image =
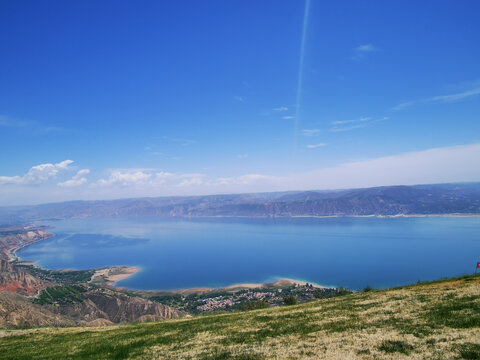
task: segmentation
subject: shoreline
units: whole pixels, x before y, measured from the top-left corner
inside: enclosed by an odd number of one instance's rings
[[[164,290],[158,289],[154,290],[148,289],[150,290],[127,289],[119,287],[115,287],[118,289],[149,293],[176,294],[187,295],[196,293],[198,294],[202,294],[210,292],[222,291],[231,291],[255,289],[269,288],[273,287],[278,288],[293,286],[304,286],[308,284],[317,289],[334,289],[338,287],[320,285],[312,282],[288,278],[279,278],[274,281],[261,283],[237,283],[225,286],[217,287],[207,287],[187,288],[168,290]]]
[[[41,229],[41,233],[35,235],[37,236],[34,237],[39,237],[32,240],[33,241],[24,244],[22,240],[21,243],[20,243],[12,247],[5,249],[4,252],[8,258],[7,262],[16,262],[14,261],[20,262],[22,261],[20,257],[17,255],[17,252],[35,243],[39,242],[43,240],[46,240],[55,236],[55,234],[47,232],[42,231]],[[31,261],[32,263],[36,263],[36,261]]]
[[[124,288],[116,285],[117,283],[134,275],[143,269],[138,266],[114,265],[100,268],[86,269],[85,270],[94,272],[89,282],[95,284],[120,290],[143,292],[147,292],[180,294],[203,293],[218,291],[222,290],[229,291],[240,289],[257,289],[269,287],[296,286],[303,286],[309,284],[317,288],[337,288],[333,286],[325,286],[302,280],[286,278],[277,278],[274,281],[262,283],[237,283],[221,287],[210,287],[184,288],[167,290],[163,289],[153,289],[141,290]],[[280,219],[297,218],[426,218],[430,217],[459,218],[475,218],[480,217],[480,214],[456,214],[412,214],[384,215],[344,215],[316,216],[312,215],[300,216],[276,217]],[[23,263],[43,269],[34,261],[23,261],[16,253],[29,245],[55,237],[57,234],[44,231],[45,227],[42,227],[31,242],[25,243],[21,240],[18,244],[9,248],[3,250],[3,252],[8,258],[8,262],[14,262]],[[212,218],[240,218],[255,219],[266,218],[275,219],[275,217],[228,216],[208,216],[204,217],[190,217],[199,219]],[[45,269],[51,271],[72,271],[68,269],[53,270]]]
[[[448,214],[406,214],[384,215],[378,215],[374,214],[368,215],[302,215],[280,216],[230,216],[226,215],[206,216],[197,216],[183,217],[190,219],[198,219],[221,218],[229,218],[233,219],[237,218],[242,219],[280,219],[303,218],[317,218],[321,219],[326,218],[425,218],[430,217],[463,218],[473,218],[480,217],[480,213],[450,213]]]
[[[161,289],[155,289],[141,290],[124,288],[116,285],[120,281],[128,278],[143,270],[138,266],[115,265],[99,268],[87,269],[84,271],[94,271],[89,283],[120,290],[145,292],[185,294],[214,292],[222,290],[231,291],[245,289],[256,289],[272,287],[303,286],[309,284],[316,288],[332,288],[330,287],[321,285],[311,282],[296,279],[286,278],[278,278],[273,281],[261,283],[236,283],[221,287],[210,287],[186,288],[169,290]],[[41,234],[37,234],[38,238],[27,244],[19,244],[11,248],[7,249],[6,254],[9,255],[9,262],[16,262],[44,269],[34,261],[23,260],[15,253],[19,250],[37,242],[54,237],[57,234],[45,232]],[[45,269],[51,271],[76,271],[71,269],[63,269],[53,270]]]
[[[120,265],[116,266],[109,266],[97,269],[87,269],[84,271],[95,271],[89,282],[99,284],[106,287],[116,288],[121,289],[115,286],[117,282],[132,276],[141,270],[141,268],[136,266],[129,266]],[[50,271],[77,271],[70,269],[60,269],[56,270],[44,269],[34,260],[24,260],[16,253],[26,247],[35,243],[52,238],[57,234],[40,230],[36,230],[31,241],[24,244],[24,240],[20,240],[18,244],[4,250],[3,252],[7,257],[7,261],[11,263],[17,263],[31,266]]]

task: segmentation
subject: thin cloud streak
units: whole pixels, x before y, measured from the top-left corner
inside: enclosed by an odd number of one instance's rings
[[[328,145],[325,143],[316,143],[318,144],[314,144],[306,145],[306,148],[310,149],[314,149],[326,146]]]
[[[306,0],[305,3],[303,22],[302,31],[299,65],[297,83],[297,90],[296,99],[294,129],[293,150],[293,154],[295,157],[296,152],[298,136],[298,130],[300,122],[301,106],[301,98],[303,86],[303,78],[304,66],[305,50],[307,33],[310,7],[311,0]]]
[[[33,132],[33,133],[46,134],[56,133],[65,131],[65,129],[55,126],[47,126],[35,121],[29,121],[17,119],[10,116],[4,115],[0,115],[0,127],[14,129],[18,131],[29,131],[29,134]]]
[[[371,117],[362,117],[358,119],[349,120],[335,121],[331,122],[332,125],[336,125],[329,129],[332,132],[344,132],[353,130],[365,127],[370,124],[390,119],[388,117],[384,117],[375,119]]]
[[[321,130],[319,129],[303,129],[302,131],[302,135],[308,137],[316,136],[317,135],[321,133]]]
[[[245,103],[243,102],[245,102],[245,98],[244,98],[240,96],[233,96],[233,99],[239,102]]]
[[[350,60],[354,60],[357,61],[364,59],[366,55],[367,54],[376,50],[376,48],[371,44],[363,44],[358,46],[353,49],[354,53]]]
[[[359,123],[369,121],[373,118],[370,117],[362,117],[359,119],[347,120],[335,121],[334,121],[330,124],[335,125],[341,125],[355,123]]]
[[[475,96],[480,95],[480,87],[462,92],[453,94],[436,96],[424,99],[417,100],[401,103],[396,106],[391,110],[397,111],[402,110],[415,105],[425,103],[433,103],[437,102],[446,103],[458,101],[471,97]]]
[[[353,130],[366,127],[364,126],[366,125],[359,124],[357,125],[355,125],[343,127],[333,127],[329,130],[332,132],[344,132]]]
[[[4,115],[0,115],[0,125],[1,127],[12,128],[23,128],[32,125],[32,123],[30,122],[14,119],[8,116]]]

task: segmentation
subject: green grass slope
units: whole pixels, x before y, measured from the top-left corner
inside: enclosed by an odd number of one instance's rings
[[[230,314],[203,316],[155,323],[133,324],[108,327],[39,329],[0,331],[0,358],[5,359],[251,359],[469,359],[480,359],[480,276],[468,276],[460,278],[420,284],[399,288],[355,294],[297,305]]]

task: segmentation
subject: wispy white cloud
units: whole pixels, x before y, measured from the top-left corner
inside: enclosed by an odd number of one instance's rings
[[[138,169],[125,169],[121,170],[112,170],[108,178],[99,180],[93,187],[100,186],[104,189],[107,188],[110,190],[120,187],[126,190],[129,189],[136,192],[141,189],[147,192],[156,189],[155,191],[164,191],[177,194],[181,192],[190,190],[196,192],[202,189],[214,189],[220,186],[249,185],[253,185],[263,181],[271,180],[272,178],[268,176],[257,174],[248,174],[235,177],[209,177],[205,174],[199,173],[188,173],[156,172],[151,169],[140,170]]]
[[[283,112],[288,111],[288,107],[284,106],[282,106],[280,107],[271,109],[274,111],[279,112]]]
[[[28,121],[19,119],[9,116],[0,114],[0,127],[8,128],[13,129],[32,132],[33,131],[37,134],[42,134],[40,135],[47,134],[56,133],[64,131],[65,129],[55,126],[49,126],[33,121]]]
[[[202,174],[190,174],[186,175],[182,175],[183,179],[177,186],[180,187],[188,187],[202,185],[204,181],[204,179],[203,181],[204,175]]]
[[[47,183],[43,184],[40,192],[38,187],[23,186],[23,181],[17,180],[28,176],[6,177],[11,186],[0,186],[0,204],[36,203],[80,199],[97,199],[154,196],[183,195],[196,195],[294,190],[334,189],[379,186],[405,184],[403,185],[455,182],[480,181],[480,168],[477,163],[480,156],[480,143],[465,145],[436,148],[357,161],[346,162],[327,168],[322,168],[308,172],[298,172],[274,176],[262,174],[248,174],[224,177],[210,177],[204,174],[163,172],[153,169],[133,169],[111,170],[111,176],[107,177],[103,186],[93,185],[81,187],[57,186],[52,187]],[[31,175],[31,179],[38,181],[52,178],[54,171],[45,171],[54,167],[59,171],[70,168],[68,161],[37,169],[31,172],[41,171],[42,176]]]
[[[435,148],[420,151],[404,153],[371,159],[342,163],[332,167],[284,176],[267,176],[259,174],[234,178],[218,179],[214,188],[217,190],[225,188],[238,192],[248,190],[259,191],[333,189],[370,187],[374,186],[428,184],[436,183],[480,181],[480,169],[477,165],[480,154],[480,143],[466,145]],[[245,186],[247,182],[250,186]]]
[[[328,145],[325,143],[318,143],[316,144],[312,144],[306,145],[306,148],[310,149],[314,149],[326,146]]]
[[[285,120],[289,120],[294,119],[296,118],[293,116],[285,116],[281,117]]]
[[[302,135],[305,136],[310,137],[315,136],[321,133],[321,130],[319,129],[303,129],[301,132]]]
[[[126,186],[139,185],[143,184],[146,182],[152,177],[152,173],[147,173],[143,171],[128,171],[116,170],[111,172],[109,177],[106,179],[100,179],[97,184],[102,186],[117,185]]]
[[[375,118],[369,117],[362,117],[357,119],[334,121],[330,123],[335,126],[330,128],[330,132],[342,132],[349,131],[362,128],[370,124],[390,119],[387,117]]]
[[[9,116],[5,115],[0,115],[0,127],[15,128],[23,128],[32,125],[32,123],[26,121],[15,119]]]
[[[375,50],[374,46],[371,44],[363,44],[365,45],[360,45],[355,48],[356,51],[361,52],[371,52]]]
[[[133,187],[152,188],[163,187],[167,188],[178,187],[186,187],[196,185],[201,185],[205,176],[204,174],[192,173],[186,173],[158,172],[153,169],[123,169],[119,170],[112,170],[107,178],[98,180],[95,185],[105,187]]]
[[[446,95],[436,96],[426,100],[430,101],[451,102],[452,102],[464,99],[470,97],[475,96],[480,94],[480,88],[479,88],[471,90],[458,93]]]
[[[393,110],[397,111],[402,110],[415,105],[423,103],[435,103],[437,102],[442,103],[446,103],[458,101],[475,96],[480,95],[480,86],[466,91],[457,93],[445,95],[435,96],[428,98],[417,100],[401,103],[394,107]]]
[[[173,137],[167,136],[163,136],[162,139],[167,140],[174,143],[177,143],[183,146],[187,146],[192,145],[197,143],[197,141],[195,140],[190,139]],[[152,146],[154,145],[150,145],[150,149]]]
[[[258,174],[247,174],[236,177],[221,177],[207,182],[211,185],[250,185],[257,183],[270,181],[275,180],[275,177]]]
[[[48,133],[57,133],[65,131],[65,129],[60,127],[54,126],[45,126],[47,127],[43,127],[43,132]]]
[[[240,96],[235,96],[237,95],[233,96],[233,99],[239,102],[245,103],[243,102],[245,102],[245,98]]]
[[[23,185],[32,184],[40,184],[52,179],[56,177],[59,172],[67,170],[70,164],[74,162],[71,160],[66,160],[56,164],[46,163],[31,167],[28,172],[22,176],[0,176],[0,185],[11,184]]]
[[[161,175],[153,176],[137,188],[133,186],[114,193],[124,195],[127,190],[129,194],[156,195],[176,195],[213,194],[235,192],[253,192],[291,190],[332,189],[402,184],[439,183],[443,182],[480,181],[480,167],[476,166],[480,155],[480,144],[467,145],[437,148],[370,159],[343,163],[327,168],[323,168],[308,172],[299,172],[289,175],[285,174],[276,176],[255,173],[224,177],[210,177],[205,174],[189,173],[182,174],[176,173],[156,173]],[[315,149],[326,145],[320,144],[312,144]]]
[[[347,126],[341,127],[336,126],[331,128],[330,131],[333,132],[344,132],[353,130],[365,127],[365,125],[358,124],[358,125]]]
[[[366,55],[367,54],[372,52],[376,50],[376,49],[372,44],[368,43],[369,44],[362,44],[358,46],[353,49],[353,54],[351,58],[353,60],[358,60],[356,61],[363,59]]]
[[[82,169],[77,172],[72,178],[66,181],[58,183],[59,186],[66,187],[74,187],[82,185],[88,182],[85,176],[86,175],[90,173],[90,169]]]
[[[167,181],[175,176],[175,174],[174,173],[166,172],[159,172],[155,174],[155,182],[159,184],[163,184],[167,182]]]
[[[358,119],[345,120],[335,121],[334,121],[330,124],[335,125],[342,125],[355,123],[359,123],[369,121],[373,119],[370,117],[362,117]]]
[[[289,179],[290,187],[295,186],[299,189],[326,189],[363,187],[393,185],[405,185],[476,181],[480,181],[480,168],[477,163],[480,156],[480,144],[465,145],[427,149],[427,150],[405,153],[366,160],[348,162],[329,168],[320,169],[312,172],[300,174]]]

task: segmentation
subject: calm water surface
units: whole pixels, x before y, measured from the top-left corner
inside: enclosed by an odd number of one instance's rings
[[[266,282],[281,278],[300,279],[328,286],[343,286],[356,289],[369,285],[376,287],[386,287],[474,272],[475,261],[480,261],[480,218],[338,218],[316,219],[280,219],[160,220],[156,218],[89,218],[85,219],[52,221],[46,224],[54,226],[55,237],[26,247],[18,253],[23,260],[34,260],[43,267],[50,269],[84,269],[116,265],[140,266],[142,270],[133,276],[118,283],[119,286],[135,289],[174,289],[196,287],[218,287],[243,282]]]

